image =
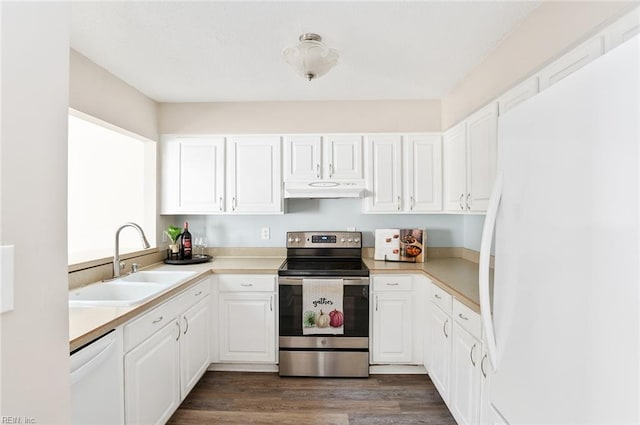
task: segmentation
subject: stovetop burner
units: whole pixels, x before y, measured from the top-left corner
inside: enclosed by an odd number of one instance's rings
[[[296,277],[369,277],[369,270],[361,259],[362,236],[361,232],[287,232],[287,258],[278,270],[279,276]]]

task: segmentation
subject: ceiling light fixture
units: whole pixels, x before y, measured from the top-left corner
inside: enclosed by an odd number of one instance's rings
[[[282,52],[284,60],[293,67],[297,73],[311,81],[312,79],[320,77],[327,73],[332,67],[336,65],[339,56],[337,50],[328,47],[322,42],[319,35],[311,33],[306,33],[299,36],[300,43],[293,47],[285,48]]]

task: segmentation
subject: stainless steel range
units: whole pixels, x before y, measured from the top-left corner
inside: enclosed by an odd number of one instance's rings
[[[287,258],[279,269],[279,375],[286,376],[351,377],[367,377],[369,372],[369,270],[361,259],[362,237],[361,232],[287,232]],[[340,283],[342,290],[342,316],[335,322],[331,316],[331,326],[340,325],[340,333],[329,335],[319,332],[327,330],[313,327],[313,313],[307,311],[303,305],[303,294],[314,283],[322,284],[323,280]],[[328,317],[317,319],[318,325],[328,327]],[[311,314],[312,320],[308,322],[307,314]]]

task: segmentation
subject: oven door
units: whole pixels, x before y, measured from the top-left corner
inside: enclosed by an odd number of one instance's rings
[[[358,337],[368,338],[369,333],[369,278],[344,278],[343,308],[344,312],[344,334],[335,336],[335,338]],[[302,303],[303,278],[291,278],[279,277],[279,338],[286,337],[303,337]]]

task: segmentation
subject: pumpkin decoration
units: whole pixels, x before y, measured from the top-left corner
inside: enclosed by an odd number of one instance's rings
[[[303,317],[303,326],[306,328],[311,328],[315,326],[316,318],[316,313],[313,311],[305,311]]]
[[[330,326],[336,328],[340,327],[343,325],[344,317],[342,312],[334,309],[334,310],[329,313],[330,321]]]
[[[322,310],[320,310],[320,315],[317,316],[316,320],[316,324],[318,328],[328,328],[330,319],[328,315],[324,314]]]

